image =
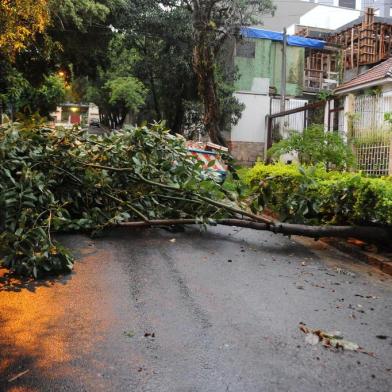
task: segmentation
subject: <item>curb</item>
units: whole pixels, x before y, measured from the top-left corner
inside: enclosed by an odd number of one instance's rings
[[[322,238],[319,240],[331,247],[335,248],[343,252],[356,257],[361,261],[373,266],[377,268],[384,273],[392,276],[392,256],[389,257],[360,249],[358,246],[342,241],[336,238]]]

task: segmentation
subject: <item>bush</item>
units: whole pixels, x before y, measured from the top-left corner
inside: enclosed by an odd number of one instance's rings
[[[275,144],[269,149],[268,154],[271,158],[278,159],[283,154],[295,151],[298,152],[298,157],[301,164],[311,165],[315,165],[323,162],[327,167],[332,166],[337,169],[344,169],[350,167],[354,164],[354,157],[350,149],[338,133],[334,132],[325,132],[323,125],[316,125],[309,126],[303,133],[293,131],[288,139],[282,140]]]
[[[252,207],[255,211],[266,208],[278,214],[281,219],[294,223],[348,225],[369,225],[392,226],[392,178],[368,178],[360,173],[337,172],[335,171],[327,172],[323,166],[303,167],[282,164],[266,165],[259,163],[249,170],[244,181],[252,187],[251,193],[253,198]]]

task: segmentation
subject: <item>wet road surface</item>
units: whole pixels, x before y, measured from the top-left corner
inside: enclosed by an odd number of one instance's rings
[[[31,391],[149,391],[153,392],[298,391],[392,391],[392,278],[316,244],[313,250],[291,240],[271,234],[231,228],[220,228],[201,233],[196,229],[189,229],[184,233],[173,233],[163,230],[128,231],[118,230],[98,239],[77,235],[64,237],[63,242],[74,249],[78,259],[74,273],[66,277],[26,284],[8,280],[0,270],[0,391],[14,392]],[[298,327],[301,321],[310,327],[341,331],[344,337],[359,344],[374,356],[353,352],[334,352],[319,345],[313,346],[305,343],[305,336]]]

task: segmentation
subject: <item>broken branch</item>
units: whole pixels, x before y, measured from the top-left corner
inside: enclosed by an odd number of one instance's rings
[[[266,223],[257,222],[243,219],[219,219],[214,221],[217,225],[234,226],[263,231],[270,231],[276,234],[305,236],[317,239],[324,237],[331,237],[348,238],[352,237],[364,240],[376,240],[386,242],[390,242],[391,234],[388,230],[383,228],[366,226],[367,227],[349,226],[312,226],[284,223],[280,222],[273,225],[272,226]],[[192,219],[170,219],[166,220],[151,220],[147,222],[142,221],[138,222],[124,222],[119,224],[120,227],[137,228],[160,226],[190,225],[201,224],[200,220]]]

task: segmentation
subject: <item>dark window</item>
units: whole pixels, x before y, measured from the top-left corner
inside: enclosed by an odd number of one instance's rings
[[[255,51],[256,46],[254,41],[240,41],[242,42],[237,42],[236,49],[236,56],[239,57],[251,58],[255,58]]]
[[[356,1],[357,0],[339,0],[339,6],[344,7],[355,9]]]

